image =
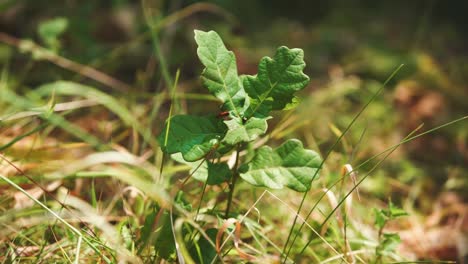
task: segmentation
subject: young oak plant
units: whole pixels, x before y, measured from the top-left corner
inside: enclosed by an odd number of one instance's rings
[[[195,30],[195,39],[198,46],[197,53],[200,60],[205,67],[201,75],[202,83],[221,103],[220,109],[226,117],[215,116],[175,115],[166,121],[166,126],[158,138],[164,152],[172,155],[173,159],[191,166],[194,178],[211,186],[228,182],[230,190],[225,217],[228,217],[232,196],[236,182],[239,177],[252,185],[276,189],[286,187],[299,192],[307,192],[311,187],[311,182],[321,163],[321,158],[315,151],[304,149],[302,142],[291,138],[275,149],[268,146],[263,146],[256,150],[249,160],[240,161],[239,152],[247,147],[247,143],[251,142],[267,132],[267,121],[272,111],[292,109],[298,102],[295,93],[303,89],[309,83],[309,77],[302,72],[305,67],[303,50],[299,49],[290,49],[284,46],[278,48],[273,58],[265,57],[260,60],[257,75],[238,75],[235,54],[227,49],[219,35],[213,31],[206,32]],[[218,158],[236,150],[236,161],[232,168]]]
[[[389,199],[388,205],[388,209],[381,209],[379,210],[374,208],[375,217],[374,224],[378,229],[378,244],[375,250],[376,256],[374,263],[382,263],[382,257],[393,253],[398,245],[401,241],[400,236],[396,233],[388,233],[384,232],[384,228],[390,220],[393,220],[403,216],[407,216],[409,214],[402,209],[397,207]]]

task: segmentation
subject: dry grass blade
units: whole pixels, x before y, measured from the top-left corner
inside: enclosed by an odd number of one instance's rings
[[[101,254],[100,250],[96,247],[92,241],[83,235],[80,231],[70,224],[55,212],[49,208],[44,204],[32,196],[26,191],[15,183],[6,177],[0,174],[0,178],[5,181],[13,187],[19,191],[23,192],[26,196],[32,200],[41,207],[56,218],[56,219],[62,223],[75,234],[79,237],[80,237],[98,254],[103,258],[106,263],[112,263],[112,261],[106,256]],[[79,255],[75,257],[79,258]]]
[[[83,100],[77,100],[69,102],[55,104],[52,111],[57,112],[72,110],[98,105],[98,102],[92,99],[87,99]],[[28,111],[25,111],[2,117],[0,117],[0,122],[2,121],[6,122],[28,117],[37,116],[45,113],[45,112],[51,110],[46,107],[34,108]]]
[[[101,215],[97,213],[95,209],[86,202],[74,196],[70,195],[66,189],[62,188],[59,192],[58,198],[65,204],[71,207],[76,208],[81,215],[82,219],[86,219],[88,223],[99,228],[102,232],[105,238],[105,242],[110,243],[111,247],[117,252],[118,259],[123,261],[124,260],[131,263],[142,263],[142,260],[130,252],[125,248],[121,239],[120,235],[116,232],[115,227],[108,223],[106,217]]]
[[[234,224],[235,225],[234,234],[234,245],[236,249],[237,252],[242,259],[249,261],[254,261],[256,258],[253,256],[246,253],[241,249],[239,245],[241,242],[240,236],[241,226],[240,221],[234,218],[230,218],[226,220],[225,220],[218,232],[216,236],[216,250],[220,255],[221,251],[221,245],[220,247],[222,237],[224,233],[230,226]]]

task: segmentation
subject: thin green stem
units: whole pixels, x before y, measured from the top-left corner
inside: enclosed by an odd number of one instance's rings
[[[318,229],[321,229],[336,211],[358,186],[389,156],[400,146],[405,143],[427,134],[431,133],[442,128],[464,120],[468,119],[468,115],[460,118],[447,123],[441,125],[419,134],[412,136],[419,127],[415,130],[410,133],[407,137],[399,143],[391,147],[382,153],[388,152],[380,161],[371,168],[369,172],[360,179],[342,199],[338,204],[328,215],[322,223]],[[311,242],[313,240],[309,240],[303,248],[300,253],[301,255],[305,250]]]
[[[321,163],[320,164],[318,170],[314,174],[311,180],[312,183],[318,175],[328,157],[344,136],[347,133],[367,107],[372,103],[383,90],[389,82],[403,66],[402,63],[387,79],[383,84],[373,95],[370,99],[361,109],[355,116],[343,132],[337,139],[325,155]],[[299,215],[305,200],[310,190],[309,190],[304,193],[301,201],[294,218],[293,224],[292,224],[285,244],[283,248],[282,256],[286,255],[282,263],[285,263],[288,257],[289,253],[285,255],[288,244],[292,234]],[[291,248],[293,246],[291,243]]]
[[[198,205],[195,218],[194,217],[194,221],[198,221],[197,220],[201,206],[206,190],[208,180],[208,176],[206,180],[204,183],[202,192]]]
[[[49,125],[47,122],[45,122],[31,130],[13,139],[9,142],[1,146],[0,147],[0,151],[2,151],[10,147],[19,141],[43,129]]]
[[[180,74],[180,69],[178,69],[176,73],[175,81],[171,92],[171,100],[169,112],[167,122],[167,127],[165,132],[166,134],[164,141],[164,147],[168,146],[167,145],[170,128],[171,120],[173,113],[173,108],[175,97],[175,92],[179,78]],[[165,157],[165,153],[163,151],[161,162],[160,173],[160,177],[162,177],[163,170]],[[153,117],[153,111],[150,116]],[[156,103],[156,100],[154,100],[154,103]],[[153,120],[153,118],[150,119]]]
[[[79,242],[81,245],[81,240],[82,240],[91,248],[101,257],[102,257],[105,262],[109,263],[113,262],[111,260],[101,253],[101,251],[93,244],[91,240],[84,236],[80,231],[65,220],[55,212],[34,197],[18,185],[12,181],[8,178],[0,174],[0,179],[4,180],[5,181],[33,201],[40,206],[46,211],[56,218],[59,221],[80,238]]]
[[[389,152],[387,151],[392,151],[397,147],[405,142],[405,140],[403,140],[403,141],[395,145],[394,145],[380,153],[368,159],[353,169],[353,171],[348,172],[348,173],[336,181],[330,186],[329,185],[328,190],[323,193],[309,211],[307,215],[304,219],[298,231],[293,239],[292,244],[294,244],[300,232],[311,215],[322,199],[326,196],[328,191],[339,183],[343,181],[345,177],[346,177],[357,170],[358,169],[362,167],[366,164],[383,154]],[[416,133],[422,126],[422,125],[412,131],[405,139],[410,139],[412,134]],[[287,253],[288,256],[292,248],[293,247],[290,247]],[[354,185],[357,186],[357,184]]]
[[[196,172],[203,164],[203,163],[207,161],[208,159],[209,153],[197,166],[189,175],[180,185],[179,188],[180,191],[183,187],[188,181]]]
[[[231,206],[232,200],[236,182],[239,176],[238,169],[239,160],[240,148],[240,144],[237,145],[235,163],[233,169],[233,177],[231,182],[229,186],[230,188],[227,205],[225,213],[225,218],[228,218]]]
[[[378,245],[375,250],[376,255],[376,259],[375,259],[374,263],[377,264],[382,262],[382,255],[379,249],[380,245],[381,247],[382,241],[383,231],[385,227],[388,222],[389,219],[385,219],[385,221],[383,225],[379,228],[378,233],[377,240],[378,238]]]

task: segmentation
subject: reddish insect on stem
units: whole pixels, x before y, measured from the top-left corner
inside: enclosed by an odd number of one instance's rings
[[[217,117],[222,118],[223,118],[229,115],[229,112],[227,111],[222,111],[224,112],[220,112],[217,116]]]
[[[219,118],[224,120],[228,120],[230,119],[229,114],[229,112],[227,111],[222,111],[224,112],[220,112],[217,116]]]

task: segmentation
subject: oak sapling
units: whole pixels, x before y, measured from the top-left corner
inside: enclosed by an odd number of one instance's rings
[[[166,126],[158,139],[165,153],[172,154],[176,160],[192,166],[193,170],[199,167],[195,179],[204,181],[208,184],[221,184],[225,182],[229,183],[229,193],[225,216],[229,216],[233,193],[238,177],[255,186],[279,189],[286,187],[299,192],[307,192],[311,187],[311,182],[321,163],[321,158],[315,151],[304,149],[302,142],[296,139],[288,140],[275,149],[268,146],[262,146],[249,155],[250,159],[241,160],[239,153],[244,150],[250,151],[246,144],[253,141],[266,133],[271,112],[290,109],[297,105],[298,99],[295,94],[306,87],[310,78],[302,72],[305,67],[303,50],[297,48],[291,49],[284,46],[278,48],[273,58],[265,57],[260,60],[257,75],[238,75],[235,54],[227,49],[219,35],[213,31],[206,32],[195,30],[195,40],[198,45],[197,53],[201,62],[205,67],[201,75],[202,84],[221,102],[221,114],[210,116],[176,115],[166,120]],[[229,167],[227,163],[215,158],[230,154],[234,150],[236,159],[233,166]]]
[[[378,244],[375,250],[376,256],[374,263],[382,263],[382,257],[390,254],[394,252],[399,243],[401,242],[400,237],[397,233],[387,233],[383,231],[388,221],[396,219],[400,217],[409,215],[404,210],[397,207],[389,199],[388,209],[381,209],[379,210],[374,208],[375,217],[374,224],[378,229]]]

